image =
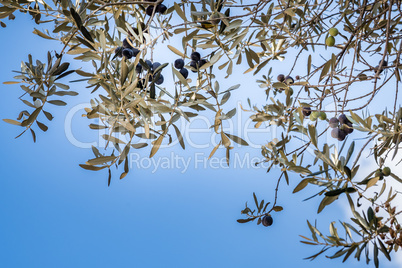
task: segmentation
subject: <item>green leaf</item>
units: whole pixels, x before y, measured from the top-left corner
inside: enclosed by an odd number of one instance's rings
[[[116,159],[116,156],[102,156],[100,157],[96,157],[98,158],[91,159],[86,162],[87,165],[97,165],[102,164],[113,161]]]
[[[320,77],[319,81],[321,81],[327,74],[330,69],[331,65],[331,61],[332,60],[328,61],[324,64],[322,71],[320,75]]]
[[[185,149],[185,146],[182,135],[181,135],[180,131],[175,124],[172,124],[174,128],[180,144],[183,149]]]
[[[27,126],[34,122],[36,119],[38,115],[41,110],[41,107],[40,107],[35,110],[34,111],[28,118],[28,119],[25,120],[21,122],[21,126]]]
[[[254,192],[253,191],[253,196],[255,203],[255,204],[258,209],[259,204],[256,196]]]
[[[48,103],[59,106],[63,106],[67,105],[67,103],[63,101],[59,100],[51,100],[49,101],[48,102]]]
[[[55,76],[59,75],[61,74],[69,68],[70,63],[66,62],[64,63],[63,63],[58,67],[51,73],[50,74],[50,75]]]
[[[347,252],[347,253],[344,258],[342,262],[345,262],[348,258],[354,251],[357,247],[358,249],[358,245],[357,244],[353,244],[349,249]]]
[[[49,121],[52,121],[53,117],[52,114],[43,110],[42,110],[46,117]]]
[[[81,26],[80,29],[81,32],[86,39],[91,42],[94,43],[94,41],[92,37],[88,31],[84,26]]]
[[[246,141],[239,137],[232,134],[225,133],[229,138],[238,144],[245,146],[248,146],[249,145]]]
[[[48,127],[44,124],[38,121],[36,121],[37,124],[40,129],[45,132],[48,130]]]
[[[325,196],[321,202],[318,209],[317,213],[319,213],[327,206],[333,202],[339,197],[337,196]]]
[[[371,179],[367,182],[366,190],[372,186],[373,186],[377,183],[380,178],[381,177],[375,177]]]
[[[111,180],[111,171],[109,167],[108,172],[108,188],[110,186]]]
[[[350,169],[346,166],[343,167],[344,171],[349,179],[352,179],[352,174]]]
[[[71,7],[70,10],[70,12],[78,28],[80,28],[82,25],[82,21],[80,15],[76,12],[74,8]]]
[[[173,52],[183,58],[185,58],[185,55],[177,49],[174,47],[170,45],[167,45],[168,48]]]
[[[108,141],[111,141],[112,143],[125,144],[125,142],[124,142],[119,139],[115,137],[110,135],[105,134],[101,136],[103,137],[103,138]]]
[[[367,213],[368,218],[368,222],[371,223],[374,219],[375,215],[373,210],[372,207],[369,207]]]
[[[283,209],[283,207],[281,206],[277,206],[273,207],[273,210],[277,212],[284,210]]]
[[[55,40],[55,39],[51,37],[36,29],[34,29],[33,33],[43,38],[51,40]]]
[[[174,8],[176,12],[183,20],[185,23],[187,20],[187,19],[184,13],[180,7],[175,1],[174,3]]]
[[[310,182],[316,181],[316,179],[312,178],[307,178],[305,179],[304,179],[297,185],[293,191],[293,193],[299,192],[300,191],[305,188],[308,184]]]
[[[309,124],[308,127],[308,129],[310,136],[311,141],[313,145],[317,148],[318,144],[317,146],[317,137],[316,128],[311,124]]]
[[[83,164],[79,164],[80,167],[85,169],[87,170],[98,171],[103,169],[107,167],[108,166],[101,166],[101,167],[90,165]]]
[[[150,156],[148,157],[152,158],[156,153],[159,149],[164,137],[163,135],[160,135],[154,143],[150,153]]]
[[[131,144],[127,143],[121,154],[119,158],[118,165],[120,165],[126,158],[130,150],[130,145]]]
[[[345,164],[347,164],[350,158],[353,153],[355,145],[355,144],[354,140],[351,144],[347,153]]]
[[[246,219],[238,219],[237,222],[242,223],[246,223],[251,221],[255,219],[256,218],[250,218]]]
[[[346,189],[335,189],[337,190],[333,190],[326,192],[325,191],[325,196],[337,196],[345,192]]]
[[[22,83],[18,81],[5,81],[7,82],[3,82],[3,84],[9,84],[7,85]]]
[[[149,145],[146,143],[139,143],[137,144],[131,144],[131,146],[135,149],[140,149],[145,147]]]
[[[21,126],[21,122],[15,120],[9,119],[3,119],[4,122],[15,125],[20,126]]]
[[[380,239],[377,239],[377,240],[380,245],[380,249],[388,260],[391,261],[391,258],[388,251],[385,246]]]
[[[82,43],[82,44],[95,51],[96,51],[96,50],[91,43],[90,43],[86,40],[78,36],[75,37]]]
[[[30,131],[31,132],[34,143],[36,142],[36,134],[35,133],[31,128]]]

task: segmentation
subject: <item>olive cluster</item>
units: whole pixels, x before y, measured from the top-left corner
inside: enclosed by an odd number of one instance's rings
[[[142,76],[144,69],[146,69],[146,74],[144,77],[149,74],[149,78],[148,80],[149,82],[153,82],[155,77],[155,80],[156,78],[155,84],[160,85],[164,82],[164,78],[162,74],[161,73],[162,69],[157,69],[162,65],[158,62],[154,62],[153,64],[150,60],[146,60],[144,65],[140,63],[138,63],[135,70],[138,76]],[[139,81],[137,86],[141,88],[145,88],[144,87],[146,80],[147,79],[143,78]]]
[[[184,67],[185,63],[184,65],[184,60],[180,58],[178,59],[176,59],[174,63],[174,67],[179,70],[179,71],[181,74],[185,79],[187,78],[189,73],[187,69],[185,68]]]
[[[277,80],[282,83],[284,83],[289,86],[295,83],[293,77],[289,76],[285,76],[284,74],[280,74],[277,76]],[[293,95],[293,89],[289,87],[287,90],[288,92],[285,94]],[[296,76],[296,80],[300,79],[300,77],[298,76]],[[286,89],[281,88],[278,90],[282,91]]]
[[[280,82],[284,83],[288,85],[290,85],[294,83],[294,79],[290,76],[285,76],[284,74],[280,74],[277,76],[277,80]]]
[[[338,118],[334,117],[329,120],[329,126],[334,129],[332,129],[331,134],[332,137],[338,139],[339,141],[343,141],[347,135],[352,133],[353,131],[353,126],[352,124],[344,114],[340,114]]]
[[[380,178],[381,181],[385,175],[385,177],[386,177],[390,175],[391,173],[391,171],[389,167],[385,167],[382,169],[380,168],[376,170],[375,175],[375,176]]]
[[[134,39],[133,36],[130,31],[128,31],[129,35],[129,36],[122,41],[122,46],[115,49],[115,56],[122,57],[126,57],[127,59],[131,59],[132,57],[136,57],[140,51],[137,48],[133,47],[133,43]],[[136,28],[132,26],[132,30],[135,34],[139,35],[141,31],[142,32],[147,33],[146,25],[142,22],[138,23]]]
[[[149,5],[146,9],[146,14],[150,16],[154,13],[154,7],[155,9],[155,13],[163,14],[164,13],[167,11],[167,7],[164,5],[160,3],[155,8],[154,5]],[[158,0],[147,0],[150,2],[155,2]]]
[[[327,117],[325,112],[321,111],[312,111],[310,107],[302,107],[302,114],[306,117],[310,117],[308,118],[312,121],[316,121],[318,119],[322,120],[326,120]]]
[[[337,36],[339,32],[338,32],[337,28],[333,28],[329,29],[329,35],[325,41],[326,45],[331,47],[335,45],[335,36]]]
[[[201,59],[201,55],[197,51],[193,51],[191,55],[191,61],[189,65],[191,68],[192,66],[192,72],[196,73],[198,70],[200,68],[205,64],[208,62],[204,59]]]
[[[140,51],[132,46],[131,44],[133,44],[131,39],[127,37],[123,41],[122,47],[117,47],[115,50],[115,54],[119,57],[126,57],[127,59],[131,59],[132,57],[136,57]]]

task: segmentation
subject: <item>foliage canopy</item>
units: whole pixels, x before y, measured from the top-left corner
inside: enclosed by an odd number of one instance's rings
[[[401,162],[399,151],[402,134],[402,109],[398,103],[399,85],[401,78],[401,2],[396,0],[350,0],[326,1],[291,0],[265,1],[205,0],[199,1],[183,0],[174,2],[164,1],[54,0],[3,0],[0,4],[0,24],[6,28],[5,19],[14,19],[17,10],[32,17],[38,26],[33,33],[43,38],[60,42],[64,47],[55,53],[48,52],[45,61],[35,60],[29,54],[14,82],[4,82],[8,84],[19,83],[24,93],[21,99],[28,107],[15,119],[3,119],[7,122],[24,128],[22,134],[29,130],[36,141],[35,127],[47,132],[48,127],[42,120],[52,121],[51,105],[65,106],[67,97],[79,95],[60,80],[73,74],[81,78],[70,82],[86,81],[90,90],[98,95],[91,100],[91,107],[85,108],[88,120],[99,119],[101,124],[90,123],[90,129],[105,129],[109,132],[102,137],[117,150],[110,154],[101,154],[98,148],[93,147],[94,158],[79,166],[85,169],[96,171],[108,169],[108,184],[112,178],[111,167],[123,165],[122,180],[129,172],[127,156],[131,150],[150,147],[150,158],[155,155],[163,143],[177,139],[184,150],[185,144],[181,129],[175,124],[179,119],[197,117],[206,110],[214,113],[214,123],[211,127],[220,138],[220,142],[212,149],[210,157],[220,148],[226,149],[226,159],[229,166],[233,142],[247,146],[245,139],[224,131],[223,123],[236,115],[236,109],[227,109],[222,106],[230,99],[232,90],[240,90],[239,84],[222,91],[219,81],[232,77],[235,66],[257,77],[255,84],[266,91],[267,104],[262,107],[253,106],[248,99],[250,116],[257,129],[265,122],[281,129],[281,137],[262,145],[261,154],[269,165],[268,172],[275,166],[281,170],[272,202],[259,201],[254,193],[255,208],[246,207],[242,211],[246,218],[237,220],[241,223],[254,221],[267,227],[272,224],[271,213],[283,210],[277,203],[280,181],[299,180],[295,193],[304,190],[309,184],[319,190],[315,197],[321,198],[318,213],[331,203],[341,198],[349,200],[353,223],[341,222],[346,236],[341,237],[332,221],[329,235],[325,236],[308,221],[311,238],[302,236],[304,244],[323,246],[318,253],[308,258],[313,259],[332,248],[339,248],[330,258],[343,257],[344,261],[353,255],[358,261],[363,251],[368,264],[371,256],[377,268],[379,251],[391,261],[391,251],[398,251],[402,245],[402,232],[396,216],[402,213],[391,203],[400,192],[386,185],[387,180],[402,183],[402,179],[385,165],[386,160],[395,165]],[[152,64],[153,51],[165,46],[185,62]],[[382,113],[371,115],[368,109],[371,103],[389,88],[392,94],[384,105]],[[361,155],[368,152],[377,164],[365,178],[360,169]],[[288,73],[284,75],[273,73],[272,64],[279,64],[289,55],[294,55]],[[72,71],[66,55],[72,55],[73,60],[91,63]],[[349,141],[357,133],[364,134],[365,144],[356,151],[355,141]],[[174,79],[174,84],[163,84],[162,71],[165,76],[171,71]],[[297,146],[295,134],[304,134],[305,140],[302,146]],[[315,159],[309,159],[302,154],[308,149],[315,151]],[[181,47],[174,47],[168,42],[173,39],[181,41]],[[327,142],[324,134],[329,131],[334,139]],[[147,139],[147,143],[136,143],[137,138]],[[293,77],[295,70],[306,70]]]

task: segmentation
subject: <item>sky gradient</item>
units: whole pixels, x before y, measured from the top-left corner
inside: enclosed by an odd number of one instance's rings
[[[159,169],[153,173],[151,169],[133,168],[123,180],[118,179],[120,174],[114,171],[111,186],[107,187],[107,172],[93,172],[81,169],[78,165],[93,157],[91,150],[73,146],[66,136],[64,127],[66,114],[76,105],[88,102],[89,92],[82,84],[71,89],[80,92],[79,96],[66,98],[68,105],[64,107],[49,107],[55,118],[47,124],[50,129],[45,133],[37,130],[37,142],[33,143],[29,132],[14,140],[21,128],[0,121],[1,166],[0,209],[0,267],[61,267],[262,267],[365,267],[364,262],[358,263],[352,258],[342,265],[340,259],[330,260],[322,256],[312,262],[302,259],[317,252],[320,248],[301,244],[299,234],[310,236],[306,221],[315,222],[319,199],[301,202],[315,192],[291,194],[299,180],[295,175],[290,187],[283,186],[278,202],[285,210],[273,214],[274,224],[268,228],[253,223],[241,224],[236,222],[247,200],[252,206],[252,192],[267,200],[273,200],[274,189],[279,172],[275,170],[268,174],[261,168],[197,168],[193,165],[183,173],[178,169]],[[1,40],[7,40],[0,43],[0,82],[10,81],[14,75],[10,70],[19,70],[20,63],[30,53],[36,58],[45,59],[47,50],[53,50],[59,47],[32,34],[34,23],[26,16],[17,12],[15,21],[6,21],[8,27],[0,29]],[[0,108],[0,117],[15,119],[24,106],[17,98],[22,94],[18,85],[1,85],[2,101]],[[319,229],[328,233],[328,223],[339,218],[346,221],[347,213],[335,203],[321,213],[318,222]],[[78,139],[88,142],[96,140],[96,134],[88,128],[89,121],[77,114],[72,129]],[[176,146],[172,149],[158,152],[157,157],[169,156],[172,152],[177,156],[192,157],[199,152],[208,155],[212,147],[205,149],[188,148],[185,152]],[[259,149],[238,148],[240,156],[250,152],[252,156],[259,156]],[[382,267],[396,268],[401,266],[396,262],[390,263],[382,258]],[[144,156],[150,154],[148,148],[138,153]],[[217,156],[224,157],[223,151],[218,151]],[[263,90],[259,89],[258,94],[263,95]]]

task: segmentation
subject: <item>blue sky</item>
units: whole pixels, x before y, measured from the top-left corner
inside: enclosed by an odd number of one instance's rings
[[[80,96],[67,98],[68,107],[50,107],[55,119],[48,124],[49,129],[45,134],[37,130],[37,142],[33,143],[29,132],[18,139],[13,138],[19,134],[19,128],[0,121],[1,163],[0,212],[2,216],[0,223],[0,263],[2,267],[250,267],[254,266],[277,267],[339,267],[341,260],[329,260],[323,256],[312,262],[302,259],[316,253],[320,248],[301,244],[299,234],[310,235],[305,220],[314,221],[320,199],[302,202],[309,195],[305,192],[293,195],[292,191],[299,180],[296,175],[290,187],[283,186],[279,201],[285,211],[273,214],[274,224],[267,229],[254,223],[240,224],[236,222],[247,200],[252,205],[252,192],[267,200],[272,200],[278,171],[267,174],[264,169],[242,168],[217,169],[192,167],[183,173],[178,169],[159,169],[154,173],[149,169],[132,169],[127,177],[120,181],[116,172],[109,187],[107,187],[107,174],[103,172],[91,172],[82,169],[77,165],[92,157],[91,149],[76,148],[66,136],[64,126],[66,114],[74,106],[88,101],[89,94],[83,85],[75,85],[74,90],[80,92]],[[18,13],[15,21],[7,21],[7,28],[1,29],[0,58],[0,82],[12,80],[11,70],[19,70],[20,63],[30,53],[36,58],[45,59],[46,51],[58,48],[55,43],[48,42],[32,34],[34,22]],[[18,99],[21,93],[18,85],[1,85],[2,101],[0,108],[0,117],[14,119],[24,107]],[[327,233],[329,222],[346,216],[338,203],[323,211],[319,216],[318,227]],[[83,141],[96,141],[96,134],[86,126],[91,122],[77,115],[73,128],[78,138]],[[183,152],[178,145],[171,149],[159,152],[157,156],[168,156],[172,152],[178,155],[191,156],[200,151],[191,148]],[[364,265],[351,258],[340,267],[359,267]],[[250,152],[258,157],[259,149],[239,148],[238,152],[242,154]],[[382,262],[382,267],[400,267],[397,263]],[[201,151],[208,155],[212,147]],[[141,154],[148,155],[149,149],[144,149]],[[224,152],[218,151],[217,156],[222,157]]]

